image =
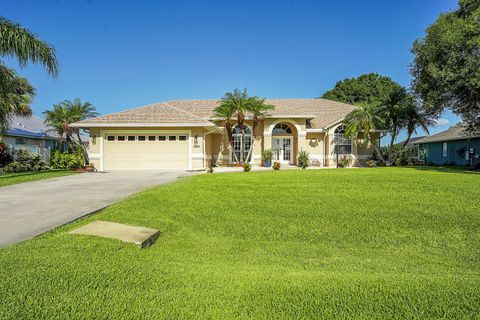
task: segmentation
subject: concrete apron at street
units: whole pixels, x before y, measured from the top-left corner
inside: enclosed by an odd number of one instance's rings
[[[38,235],[101,209],[125,197],[149,187],[175,181],[178,177],[191,175],[195,173],[177,172],[145,171],[118,171],[103,173],[85,173],[13,185],[0,188],[0,247],[4,247],[9,245]]]

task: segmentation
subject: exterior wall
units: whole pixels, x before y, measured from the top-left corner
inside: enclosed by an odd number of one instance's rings
[[[207,129],[200,127],[160,127],[162,128],[149,127],[115,128],[110,127],[106,128],[90,128],[89,145],[89,154],[90,162],[93,163],[96,168],[101,171],[105,170],[105,139],[106,135],[120,135],[124,134],[139,135],[159,135],[171,133],[183,134],[187,135],[188,148],[186,152],[186,157],[188,160],[188,167],[184,169],[193,170],[203,169],[205,167],[206,159],[204,159],[204,145],[203,136]],[[132,166],[131,170],[141,170],[142,168],[135,165],[136,161],[132,161]],[[142,160],[140,153],[138,160]],[[134,143],[138,142],[130,142]]]
[[[363,133],[359,133],[356,139],[352,139],[352,151],[351,155],[347,156],[351,159],[350,166],[354,166],[365,165],[368,158],[371,155],[375,148],[374,147],[373,142],[366,142]],[[336,157],[335,150],[334,135],[335,129],[341,125],[340,123],[330,128],[327,133],[328,134],[327,155],[328,160],[326,162],[329,167],[336,167]],[[377,144],[379,143],[380,135],[379,131],[372,133],[372,138],[375,140]]]
[[[307,133],[305,140],[299,140],[299,151],[303,150],[308,152],[310,156],[310,164],[313,165],[323,166],[325,159],[324,153],[325,141],[325,137],[326,137],[325,133]]]
[[[475,165],[480,162],[480,137],[475,139],[467,140],[468,139],[459,140],[445,141],[447,144],[447,152],[446,156],[443,156],[443,142],[435,142],[418,145],[421,151],[424,147],[428,150],[428,154],[426,158],[426,163],[432,165],[450,165],[463,166],[472,164]],[[469,154],[470,159],[466,159],[465,152],[471,148],[474,148],[474,153],[472,158]]]
[[[21,149],[25,149],[38,154],[44,162],[50,163],[50,154],[53,149],[55,145],[55,140],[47,139],[38,139],[27,137],[4,136],[0,137],[0,141],[6,144],[11,146],[14,150]],[[23,139],[24,144],[17,144],[17,139]]]
[[[105,136],[109,134],[118,135],[122,134],[143,135],[154,135],[166,134],[170,131],[188,134],[189,147],[186,151],[189,163],[187,168],[193,170],[206,168],[214,162],[220,166],[232,165],[230,148],[228,146],[228,138],[225,132],[211,130],[206,128],[187,127],[151,128],[134,127],[130,128],[90,128],[89,151],[90,161],[100,171],[105,170]],[[267,119],[260,121],[257,131],[257,136],[254,142],[251,164],[261,165],[261,157],[263,150],[272,148],[272,131],[274,126],[279,123],[287,123],[292,129],[293,143],[292,160],[296,166],[299,151],[304,150],[310,153],[311,165],[328,166],[336,166],[336,161],[333,134],[337,126],[336,125],[324,132],[306,133],[306,119],[278,118],[280,119]],[[363,164],[374,149],[371,143],[365,144],[361,133],[357,139],[353,139],[351,159],[351,165]],[[136,161],[132,160],[132,170],[142,169],[134,166]],[[246,125],[252,126],[251,121],[246,121]],[[142,156],[139,154],[138,160],[142,160]]]

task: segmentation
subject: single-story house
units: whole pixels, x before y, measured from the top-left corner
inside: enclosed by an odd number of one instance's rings
[[[449,127],[449,129],[413,142],[419,146],[419,150],[423,152],[427,164],[434,165],[476,166],[480,161],[480,135],[468,135],[464,130],[464,126],[460,125]]]
[[[58,142],[58,136],[53,132],[51,128],[46,126],[43,119],[35,115],[28,117],[24,117],[14,116],[10,122],[9,128],[4,136],[0,136],[0,142],[3,142],[11,150],[25,149],[35,153],[39,154],[44,161],[49,162],[50,158],[50,152],[54,147],[57,140]]]
[[[157,103],[120,112],[89,119],[72,124],[72,126],[88,129],[90,133],[89,144],[90,160],[99,171],[116,170],[192,170],[203,169],[209,166],[226,166],[234,164],[235,154],[240,155],[242,144],[246,152],[253,146],[248,162],[255,165],[261,164],[262,151],[272,149],[275,161],[279,161],[285,165],[297,165],[297,155],[300,150],[308,151],[312,165],[327,166],[335,166],[336,150],[351,159],[351,165],[357,165],[367,160],[374,148],[373,144],[364,142],[363,133],[356,139],[344,137],[343,118],[355,108],[350,105],[323,99],[267,99],[266,103],[276,106],[274,110],[270,111],[261,119],[255,140],[252,134],[251,125],[251,116],[246,115],[247,127],[244,144],[238,127],[234,128],[234,146],[229,147],[227,135],[221,121],[214,118],[213,111],[220,104],[220,100],[176,100]],[[375,132],[377,138],[381,135]]]

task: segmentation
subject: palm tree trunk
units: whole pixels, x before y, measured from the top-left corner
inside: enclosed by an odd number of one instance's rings
[[[393,130],[391,131],[393,131],[391,136],[390,147],[392,147],[394,143],[396,137],[397,129],[397,125],[394,125]]]
[[[84,155],[85,164],[87,165],[89,164],[89,160],[88,153],[86,149],[86,148],[82,142],[82,140],[78,129],[76,132],[76,133],[80,148],[82,149],[83,157]]]
[[[384,164],[385,162],[385,160],[382,155],[379,147],[376,142],[372,138],[371,132],[368,133],[369,140],[373,143],[375,150],[377,153],[380,159]],[[380,140],[379,138],[378,144],[380,144]]]
[[[403,144],[404,149],[406,147],[408,143],[411,138],[412,132],[408,131],[408,135],[404,143]]]

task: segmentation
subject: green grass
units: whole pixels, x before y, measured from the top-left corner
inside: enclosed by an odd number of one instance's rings
[[[480,311],[480,175],[450,169],[376,168],[372,169],[260,172],[203,175],[185,179],[173,184],[149,189],[114,205],[95,215],[32,240],[0,250],[0,318],[17,319],[155,319],[207,319],[348,318],[380,319],[399,318],[479,318]],[[98,219],[161,229],[162,236],[151,248],[143,250],[116,240],[66,234],[69,230]]]
[[[0,187],[16,184],[51,178],[64,176],[74,174],[74,171],[64,170],[48,170],[50,171],[30,172],[11,173],[5,174],[0,174]]]

